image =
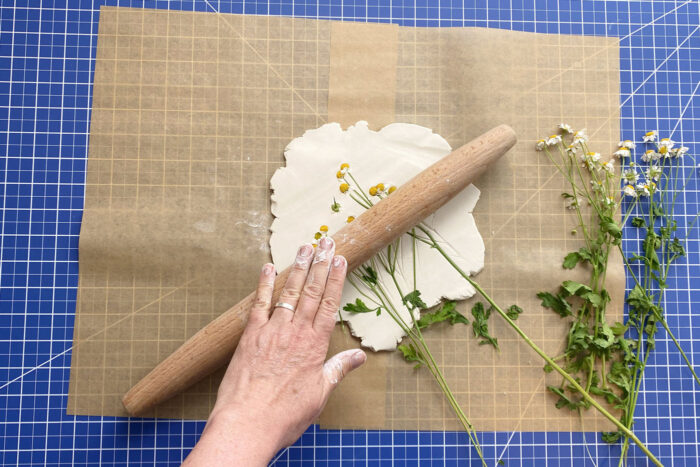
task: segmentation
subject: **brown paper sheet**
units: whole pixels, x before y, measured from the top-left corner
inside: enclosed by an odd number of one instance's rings
[[[80,243],[80,280],[68,407],[72,414],[125,415],[119,397],[188,337],[252,289],[259,265],[268,259],[269,177],[283,162],[282,151],[289,140],[328,121],[366,119],[375,128],[394,120],[431,126],[455,147],[498,123],[508,123],[517,130],[520,143],[476,184],[483,191],[475,217],[486,244],[486,267],[477,280],[503,304],[518,303],[527,310],[518,324],[551,355],[562,347],[565,324],[537,304],[536,291],[554,288],[565,276],[560,266],[563,254],[579,247],[579,239],[569,233],[575,222],[558,195],[565,188],[555,170],[532,150],[536,138],[549,134],[563,118],[576,127],[588,127],[593,147],[609,153],[618,139],[618,46],[614,39],[535,34],[483,29],[430,29],[279,18],[114,8],[101,8],[85,207]],[[427,337],[462,408],[479,430],[606,430],[609,425],[591,412],[581,421],[570,413],[557,410],[545,384],[559,382],[555,376],[544,377],[541,360],[496,318],[491,324],[502,351],[476,345],[468,327],[432,329]],[[324,427],[412,429],[460,429],[437,386],[425,371],[414,371],[392,352],[370,357],[366,367],[345,379],[320,419]],[[154,410],[154,416],[204,419],[213,403],[218,380],[216,375]],[[620,261],[610,267],[611,315],[620,314],[625,279]],[[358,345],[337,329],[332,346],[337,349]],[[361,57],[373,43],[377,49],[357,68],[342,57]],[[364,74],[365,82],[343,79],[339,72]],[[387,52],[395,36],[395,68]],[[353,50],[352,38],[362,38]]]

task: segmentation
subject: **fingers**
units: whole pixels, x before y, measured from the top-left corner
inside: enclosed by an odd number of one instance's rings
[[[323,367],[323,372],[326,383],[326,398],[330,393],[340,382],[346,375],[363,364],[366,360],[366,355],[362,350],[356,349],[350,349],[337,354],[326,361]]]
[[[311,262],[314,250],[310,244],[305,244],[300,247],[289,275],[277,302],[289,304],[296,310],[298,304]],[[290,322],[294,314],[294,311],[276,306],[269,321]]]
[[[324,294],[315,316],[313,323],[313,327],[322,335],[329,338],[335,324],[347,270],[347,260],[342,256],[335,256],[332,261]]]
[[[261,271],[255,298],[254,302],[249,315],[248,326],[261,326],[267,322],[271,306],[271,302],[276,274],[275,269],[273,264],[268,263],[264,265]]]
[[[295,313],[293,318],[294,322],[303,323],[312,323],[317,311],[325,289],[331,262],[335,249],[335,245],[333,241],[330,237],[323,237],[319,243],[309,272]]]

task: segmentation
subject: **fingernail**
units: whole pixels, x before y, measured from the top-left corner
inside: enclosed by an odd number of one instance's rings
[[[344,266],[346,262],[345,258],[342,256],[338,255],[333,258],[333,260],[332,264],[334,268],[339,268]]]
[[[321,239],[320,243],[320,247],[325,250],[329,250],[333,245],[334,244],[333,240],[329,237],[325,237]]]
[[[297,256],[305,258],[307,258],[311,255],[313,251],[313,247],[309,244],[304,244],[306,245],[301,246],[298,251]]]
[[[351,359],[351,363],[354,369],[355,368],[356,368],[363,364],[366,360],[366,354],[361,350],[359,350],[353,354]]]
[[[264,275],[267,276],[271,275],[274,271],[274,266],[271,264],[265,264],[262,270]]]

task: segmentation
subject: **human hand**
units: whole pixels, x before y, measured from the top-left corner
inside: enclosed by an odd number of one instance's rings
[[[364,363],[366,356],[359,348],[344,351],[324,362],[335,321],[347,269],[347,261],[341,256],[333,256],[335,247],[331,238],[323,238],[315,253],[310,244],[301,247],[279,300],[295,307],[295,312],[278,306],[270,313],[275,274],[273,264],[266,264],[261,272],[255,304],[251,310],[248,323],[218,391],[217,400],[201,439],[186,461],[186,465],[213,465],[219,462],[240,465],[265,465],[278,449],[293,443],[319,415],[332,391],[347,373]]]

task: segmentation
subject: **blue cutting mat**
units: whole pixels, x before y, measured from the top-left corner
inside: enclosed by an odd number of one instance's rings
[[[445,0],[440,2],[424,0],[323,0],[319,2],[286,0],[237,2],[209,0],[180,1],[20,0],[2,0],[0,19],[0,179],[2,183],[2,209],[0,319],[0,465],[126,464],[178,465],[195,442],[205,423],[201,422],[66,416],[66,408],[78,269],[77,250],[83,198],[92,84],[99,7],[104,4],[123,6],[389,22],[417,26],[475,26],[565,34],[605,35],[620,38],[622,135],[635,140],[645,129],[657,129],[700,154],[700,41],[698,1],[667,1]],[[473,460],[465,434],[431,432],[324,431],[312,426],[296,445],[281,453],[274,465],[326,464],[337,465],[463,465]],[[660,332],[654,357],[647,370],[634,429],[666,465],[700,465],[698,390],[664,332]],[[485,432],[480,435],[487,459],[503,459],[507,465],[615,465],[620,447],[603,444],[596,433],[523,433]],[[667,319],[693,362],[700,358],[700,316],[691,316],[700,303],[700,241],[696,231],[688,244],[689,258],[673,270],[674,280],[668,294]],[[696,181],[683,199],[687,213],[694,216],[699,205]],[[629,464],[646,465],[644,455],[634,448]],[[634,242],[634,231],[625,233]]]

